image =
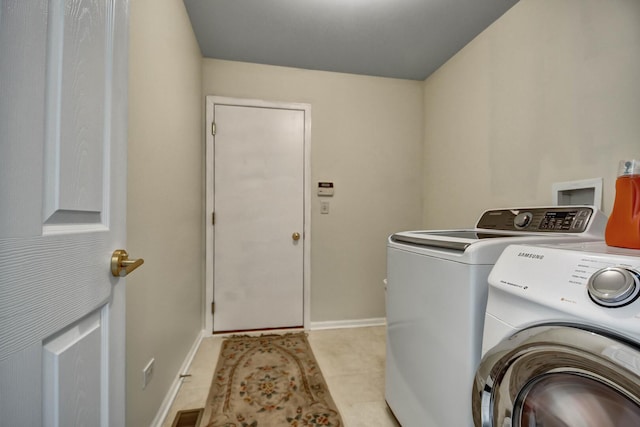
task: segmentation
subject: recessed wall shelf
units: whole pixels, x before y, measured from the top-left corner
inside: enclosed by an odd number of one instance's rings
[[[602,209],[602,196],[603,178],[588,179],[555,183],[552,184],[552,199],[554,205],[592,205],[599,209]]]

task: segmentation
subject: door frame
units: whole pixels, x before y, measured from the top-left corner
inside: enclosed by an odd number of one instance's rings
[[[206,231],[205,262],[205,280],[204,319],[205,331],[210,335],[213,331],[213,314],[211,310],[214,294],[214,249],[214,227],[212,221],[212,213],[214,209],[214,158],[212,125],[215,105],[244,106],[249,107],[299,110],[304,112],[304,171],[303,176],[304,184],[303,253],[303,328],[308,331],[310,327],[310,271],[311,223],[311,175],[310,154],[311,132],[311,104],[273,101],[206,95],[205,140],[205,166],[206,172],[205,193],[205,227]]]

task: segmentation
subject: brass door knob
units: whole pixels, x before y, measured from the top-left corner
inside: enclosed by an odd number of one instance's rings
[[[111,259],[111,271],[113,276],[118,277],[123,277],[130,273],[144,263],[144,261],[142,258],[136,259],[129,259],[126,250],[122,249],[118,249],[113,252]]]
[[[300,233],[296,232],[295,231],[292,235],[292,239],[295,241],[298,241],[299,240],[301,236]]]

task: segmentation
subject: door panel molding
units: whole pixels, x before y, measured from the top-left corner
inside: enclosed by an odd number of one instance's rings
[[[44,343],[43,348],[43,422],[44,426],[87,425],[101,425],[101,419],[105,417],[107,412],[102,405],[101,395],[108,393],[107,383],[101,377],[103,370],[103,361],[107,356],[108,342],[105,343],[106,329],[100,311],[105,311],[109,309],[106,307],[90,315],[74,324]],[[78,368],[87,370],[89,375],[78,378],[74,373]],[[70,400],[68,396],[78,396]]]
[[[304,224],[302,232],[304,237],[302,241],[304,251],[303,262],[303,327],[308,330],[310,326],[310,250],[311,240],[310,225],[311,213],[310,208],[311,202],[310,148],[311,134],[311,108],[310,104],[265,101],[261,100],[214,96],[206,96],[206,105],[205,137],[206,149],[206,209],[205,214],[206,228],[205,297],[204,301],[205,305],[205,329],[209,332],[213,332],[213,316],[211,308],[214,296],[214,227],[211,214],[214,210],[214,152],[213,148],[214,140],[212,125],[214,118],[214,107],[218,105],[295,110],[304,111],[304,197]]]
[[[108,164],[103,161],[106,141],[105,122],[110,118],[104,114],[110,109],[110,98],[105,94],[109,86],[107,79],[113,60],[107,49],[111,49],[112,43],[106,43],[108,37],[113,37],[111,12],[112,6],[106,2],[95,2],[89,5],[74,1],[50,1],[48,24],[47,89],[46,99],[45,180],[44,221],[51,223],[51,216],[58,211],[100,212],[103,208],[103,167]]]

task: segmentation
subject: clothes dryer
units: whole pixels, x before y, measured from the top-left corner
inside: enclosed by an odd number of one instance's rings
[[[491,272],[483,342],[483,357],[476,374],[471,396],[475,426],[607,427],[640,426],[640,288],[640,251],[607,247],[603,241],[577,244],[515,245],[507,247]]]
[[[468,427],[472,425],[471,406],[469,395],[475,371],[480,360],[483,325],[487,294],[487,277],[496,260],[506,246],[512,243],[599,240],[603,239],[606,216],[591,206],[550,207],[497,209],[484,212],[474,228],[450,230],[427,230],[395,233],[389,237],[387,247],[387,326],[385,388],[385,400],[402,427]]]

